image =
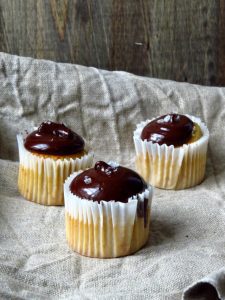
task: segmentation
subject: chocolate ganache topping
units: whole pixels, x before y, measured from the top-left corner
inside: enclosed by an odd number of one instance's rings
[[[85,144],[83,138],[68,128],[63,124],[55,123],[50,121],[41,123],[38,129],[29,134],[26,138],[24,144],[25,148],[29,151],[34,152],[41,154],[58,155],[70,155],[75,154],[84,150],[84,146]]]
[[[147,188],[147,184],[145,182],[136,172],[132,170],[118,165],[112,162],[108,164],[102,161],[98,161],[93,168],[87,170],[78,175],[74,179],[71,183],[70,188],[71,192],[81,198],[100,202],[101,200],[108,201],[113,200],[125,203],[128,202],[128,198],[143,192]]]
[[[176,147],[182,146],[183,144],[187,143],[192,136],[194,124],[187,116],[178,114],[168,114],[155,119],[147,124],[144,128],[141,134],[141,139],[144,140],[151,141],[160,145],[165,144],[168,146],[173,145]]]

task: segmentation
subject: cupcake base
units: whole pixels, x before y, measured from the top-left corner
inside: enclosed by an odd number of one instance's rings
[[[40,159],[39,165],[32,169],[27,168],[22,165],[19,166],[18,187],[20,194],[26,199],[33,202],[44,205],[53,205],[58,206],[64,205],[63,184],[66,178],[72,173],[79,170],[74,168],[70,162],[67,168],[62,168],[58,165],[55,166],[52,176],[48,176],[45,172],[45,164],[44,159]]]
[[[112,258],[124,256],[132,254],[137,251],[145,245],[148,239],[149,235],[150,211],[148,209],[148,221],[145,227],[143,218],[137,217],[134,223],[132,232],[131,233],[129,225],[121,227],[119,226],[113,226],[112,220],[108,219],[104,221],[102,225],[98,224],[86,223],[73,218],[69,213],[66,213],[66,237],[69,245],[71,249],[80,254],[85,256],[99,258]]]
[[[170,177],[170,170],[167,166],[168,162],[160,164],[156,162],[157,158],[153,160],[149,155],[144,156],[138,156],[135,162],[137,171],[141,174],[146,181],[151,183],[153,186],[164,189],[174,189],[176,190],[189,188],[199,184],[204,180],[205,175],[206,155],[196,155],[193,157],[186,154],[181,165],[177,167],[179,171],[177,175],[178,176]],[[174,162],[173,168],[176,168]]]

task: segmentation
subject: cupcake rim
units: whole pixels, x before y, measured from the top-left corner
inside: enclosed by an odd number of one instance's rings
[[[72,193],[70,189],[70,185],[73,179],[84,171],[85,170],[80,170],[78,171],[73,173],[69,175],[69,177],[65,180],[64,185],[64,191],[65,207],[66,210],[66,194],[67,192],[70,197],[73,197],[76,202],[76,200],[80,201],[84,201],[87,203],[92,203],[98,205],[108,204],[107,203],[111,204],[113,203],[119,205],[124,206],[130,203],[141,200],[143,201],[146,197],[148,200],[148,206],[151,206],[151,202],[153,194],[153,186],[147,183],[147,188],[142,192],[137,194],[130,197],[129,197],[127,202],[122,202],[113,200],[113,199],[108,201],[104,200],[96,201],[90,199],[82,198]]]
[[[70,155],[61,155],[45,154],[44,153],[45,157],[41,153],[37,153],[30,151],[25,148],[24,143],[25,134],[24,134],[21,132],[16,135],[18,143],[23,147],[23,151],[25,151],[31,155],[33,155],[41,159],[46,160],[52,160],[52,158],[55,162],[60,161],[61,161],[80,160],[84,158],[86,158],[90,156],[94,156],[94,152],[92,151],[90,151],[90,147],[87,146],[86,141],[84,138],[85,143],[85,147],[83,151],[87,151],[87,153],[86,153],[80,157],[71,157],[82,152],[78,152]],[[53,159],[54,155],[56,158],[57,156],[60,158]],[[49,156],[51,157],[46,157]],[[27,136],[27,133],[26,134]]]
[[[150,119],[143,121],[142,121],[136,125],[136,128],[134,132],[133,133],[133,139],[136,140],[141,140],[142,143],[147,144],[156,145],[159,147],[164,147],[172,149],[176,149],[184,147],[188,147],[192,145],[196,145],[196,146],[202,143],[203,143],[209,139],[209,131],[207,127],[203,121],[199,118],[188,114],[183,114],[192,120],[193,122],[198,124],[202,132],[202,136],[197,140],[191,143],[184,143],[183,145],[176,147],[173,145],[168,145],[164,143],[162,144],[161,145],[156,142],[149,141],[146,139],[142,140],[140,136],[143,129],[147,124],[161,116]]]

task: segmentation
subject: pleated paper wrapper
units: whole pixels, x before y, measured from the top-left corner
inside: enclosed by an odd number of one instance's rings
[[[67,179],[64,185],[65,208],[66,218],[66,235],[69,246],[75,251],[85,256],[101,258],[110,258],[128,255],[137,251],[147,242],[149,234],[150,213],[152,194],[152,189],[150,186],[142,193],[131,198],[129,198],[127,203],[111,201],[102,201],[98,202],[80,198],[72,193],[70,190],[70,185],[72,181],[80,172],[76,172]],[[138,204],[139,200],[143,203],[144,199],[148,199],[147,212],[147,221],[144,225],[144,218],[137,215]]]
[[[72,173],[79,170],[83,170],[92,166],[93,162],[93,152],[89,152],[85,155],[79,158],[67,158],[59,159],[47,158],[40,155],[35,155],[24,148],[24,134],[18,134],[17,138],[19,153],[19,159],[20,163],[19,166],[18,187],[21,194],[24,198],[33,202],[45,205],[64,205],[64,200],[63,185],[66,178]]]
[[[202,182],[205,174],[206,156],[209,137],[209,131],[203,122],[197,117],[186,115],[187,117],[200,126],[203,135],[196,141],[192,143],[184,145],[180,147],[168,146],[165,144],[161,145],[145,140],[144,141],[140,138],[143,129],[151,120],[144,121],[138,124],[133,136],[136,154],[136,169],[148,183],[156,187],[167,189],[185,189],[196,185]]]

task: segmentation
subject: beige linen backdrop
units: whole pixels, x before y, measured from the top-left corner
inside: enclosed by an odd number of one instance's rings
[[[111,72],[75,65],[57,63],[13,56],[1,53],[0,59],[0,211],[0,298],[21,299],[181,299],[183,290],[192,283],[212,272],[217,271],[225,265],[225,223],[224,206],[225,182],[225,89],[200,86],[135,76],[124,72]],[[45,120],[52,120],[63,122],[83,136],[95,152],[96,159],[115,160],[129,167],[134,167],[134,149],[132,135],[137,122],[169,112],[187,113],[200,117],[208,126],[210,133],[206,178],[201,185],[187,190],[179,191],[170,191],[155,189],[152,208],[151,233],[147,246],[134,255],[116,259],[94,259],[83,257],[71,251],[66,244],[64,225],[64,207],[44,207],[24,200],[17,191],[18,157],[16,134],[25,129],[29,129]]]

